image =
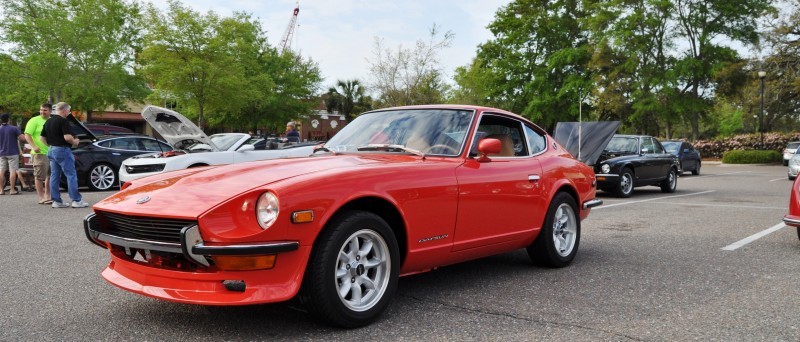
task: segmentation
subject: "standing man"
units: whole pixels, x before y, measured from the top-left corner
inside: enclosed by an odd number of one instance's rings
[[[299,142],[300,140],[300,135],[298,131],[296,130],[296,126],[295,122],[291,121],[287,123],[285,136],[287,140],[287,142]]]
[[[19,147],[18,140],[24,141],[23,135],[17,127],[9,125],[10,116],[7,112],[0,116],[0,195],[5,195],[4,189],[6,180],[5,173],[9,171],[10,183],[10,194],[15,195],[20,193],[16,190],[16,171],[19,166]]]
[[[47,157],[48,149],[47,145],[43,143],[40,138],[45,123],[51,116],[52,105],[49,103],[43,103],[40,107],[40,115],[32,118],[27,123],[25,129],[25,139],[32,149],[31,154],[34,171],[34,180],[33,180],[38,197],[38,204],[48,204],[52,203],[49,187],[49,161]]]
[[[70,113],[71,106],[64,102],[59,102],[56,106],[56,115],[52,116],[45,124],[42,133],[41,140],[45,143],[49,145],[48,156],[50,163],[51,174],[50,179],[50,189],[53,208],[66,208],[70,206],[62,201],[59,187],[62,171],[66,177],[69,195],[73,202],[71,206],[74,208],[84,208],[90,204],[81,200],[81,195],[78,191],[77,175],[75,168],[75,160],[70,147],[77,147],[79,143],[79,139],[75,138],[71,133],[70,126],[67,118]]]

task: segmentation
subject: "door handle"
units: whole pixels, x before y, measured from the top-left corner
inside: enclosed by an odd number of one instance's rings
[[[540,180],[540,176],[538,175],[529,175],[528,178],[529,181],[534,182],[538,182]]]
[[[121,153],[112,152],[112,155],[119,156],[120,154]]]

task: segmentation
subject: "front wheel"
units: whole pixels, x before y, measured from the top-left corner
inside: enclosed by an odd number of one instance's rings
[[[677,185],[677,177],[675,169],[671,168],[668,173],[666,178],[662,182],[660,186],[663,193],[671,193],[675,192]]]
[[[103,191],[111,189],[117,182],[117,178],[115,170],[112,169],[112,167],[106,164],[97,164],[90,169],[88,186],[93,190],[98,191]]]
[[[568,266],[576,256],[578,249],[580,237],[580,220],[577,214],[577,205],[573,197],[566,193],[560,192],[554,198],[549,207],[544,224],[537,238],[526,250],[534,263],[550,267],[558,268]]]
[[[370,212],[358,211],[351,211],[343,214],[331,222],[321,234],[313,248],[302,290],[300,300],[312,314],[324,321],[340,327],[353,328],[366,325],[377,319],[390,303],[396,291],[399,274],[399,248],[392,230],[382,218]]]
[[[627,198],[631,196],[633,192],[634,187],[633,180],[633,175],[629,168],[624,168],[620,176],[619,183],[615,191],[616,195],[619,197]]]

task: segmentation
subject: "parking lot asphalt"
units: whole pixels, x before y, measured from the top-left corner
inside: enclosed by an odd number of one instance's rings
[[[82,229],[82,219],[91,209],[56,209],[36,204],[35,193],[0,196],[0,223],[0,341],[88,340],[494,340],[659,341],[663,340],[800,341],[800,242],[795,229],[780,224],[787,209],[791,184],[783,166],[704,165],[699,176],[683,175],[674,194],[663,194],[658,187],[637,188],[632,198],[622,199],[599,193],[605,204],[595,209],[583,223],[579,252],[572,266],[558,270],[532,266],[523,250],[445,267],[426,273],[401,278],[397,298],[380,320],[362,329],[340,330],[317,323],[292,303],[242,307],[210,308],[166,302],[128,293],[106,283],[99,275],[110,259],[106,251],[88,243]],[[83,198],[93,204],[112,193],[86,193]]]

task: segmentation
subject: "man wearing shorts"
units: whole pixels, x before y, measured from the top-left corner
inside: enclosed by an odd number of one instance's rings
[[[49,161],[47,155],[49,147],[40,140],[41,133],[45,123],[51,116],[52,105],[49,103],[43,103],[40,107],[40,115],[30,119],[26,125],[25,130],[25,138],[28,144],[32,147],[31,154],[34,171],[34,183],[40,204],[49,204],[53,202],[50,198],[49,181]]]
[[[9,125],[10,115],[5,113],[0,116],[0,195],[6,195],[4,190],[6,179],[5,175],[8,171],[10,179],[10,190],[9,194],[13,195],[20,194],[16,189],[16,171],[19,165],[19,146],[18,141],[24,139],[22,133],[16,126]]]

